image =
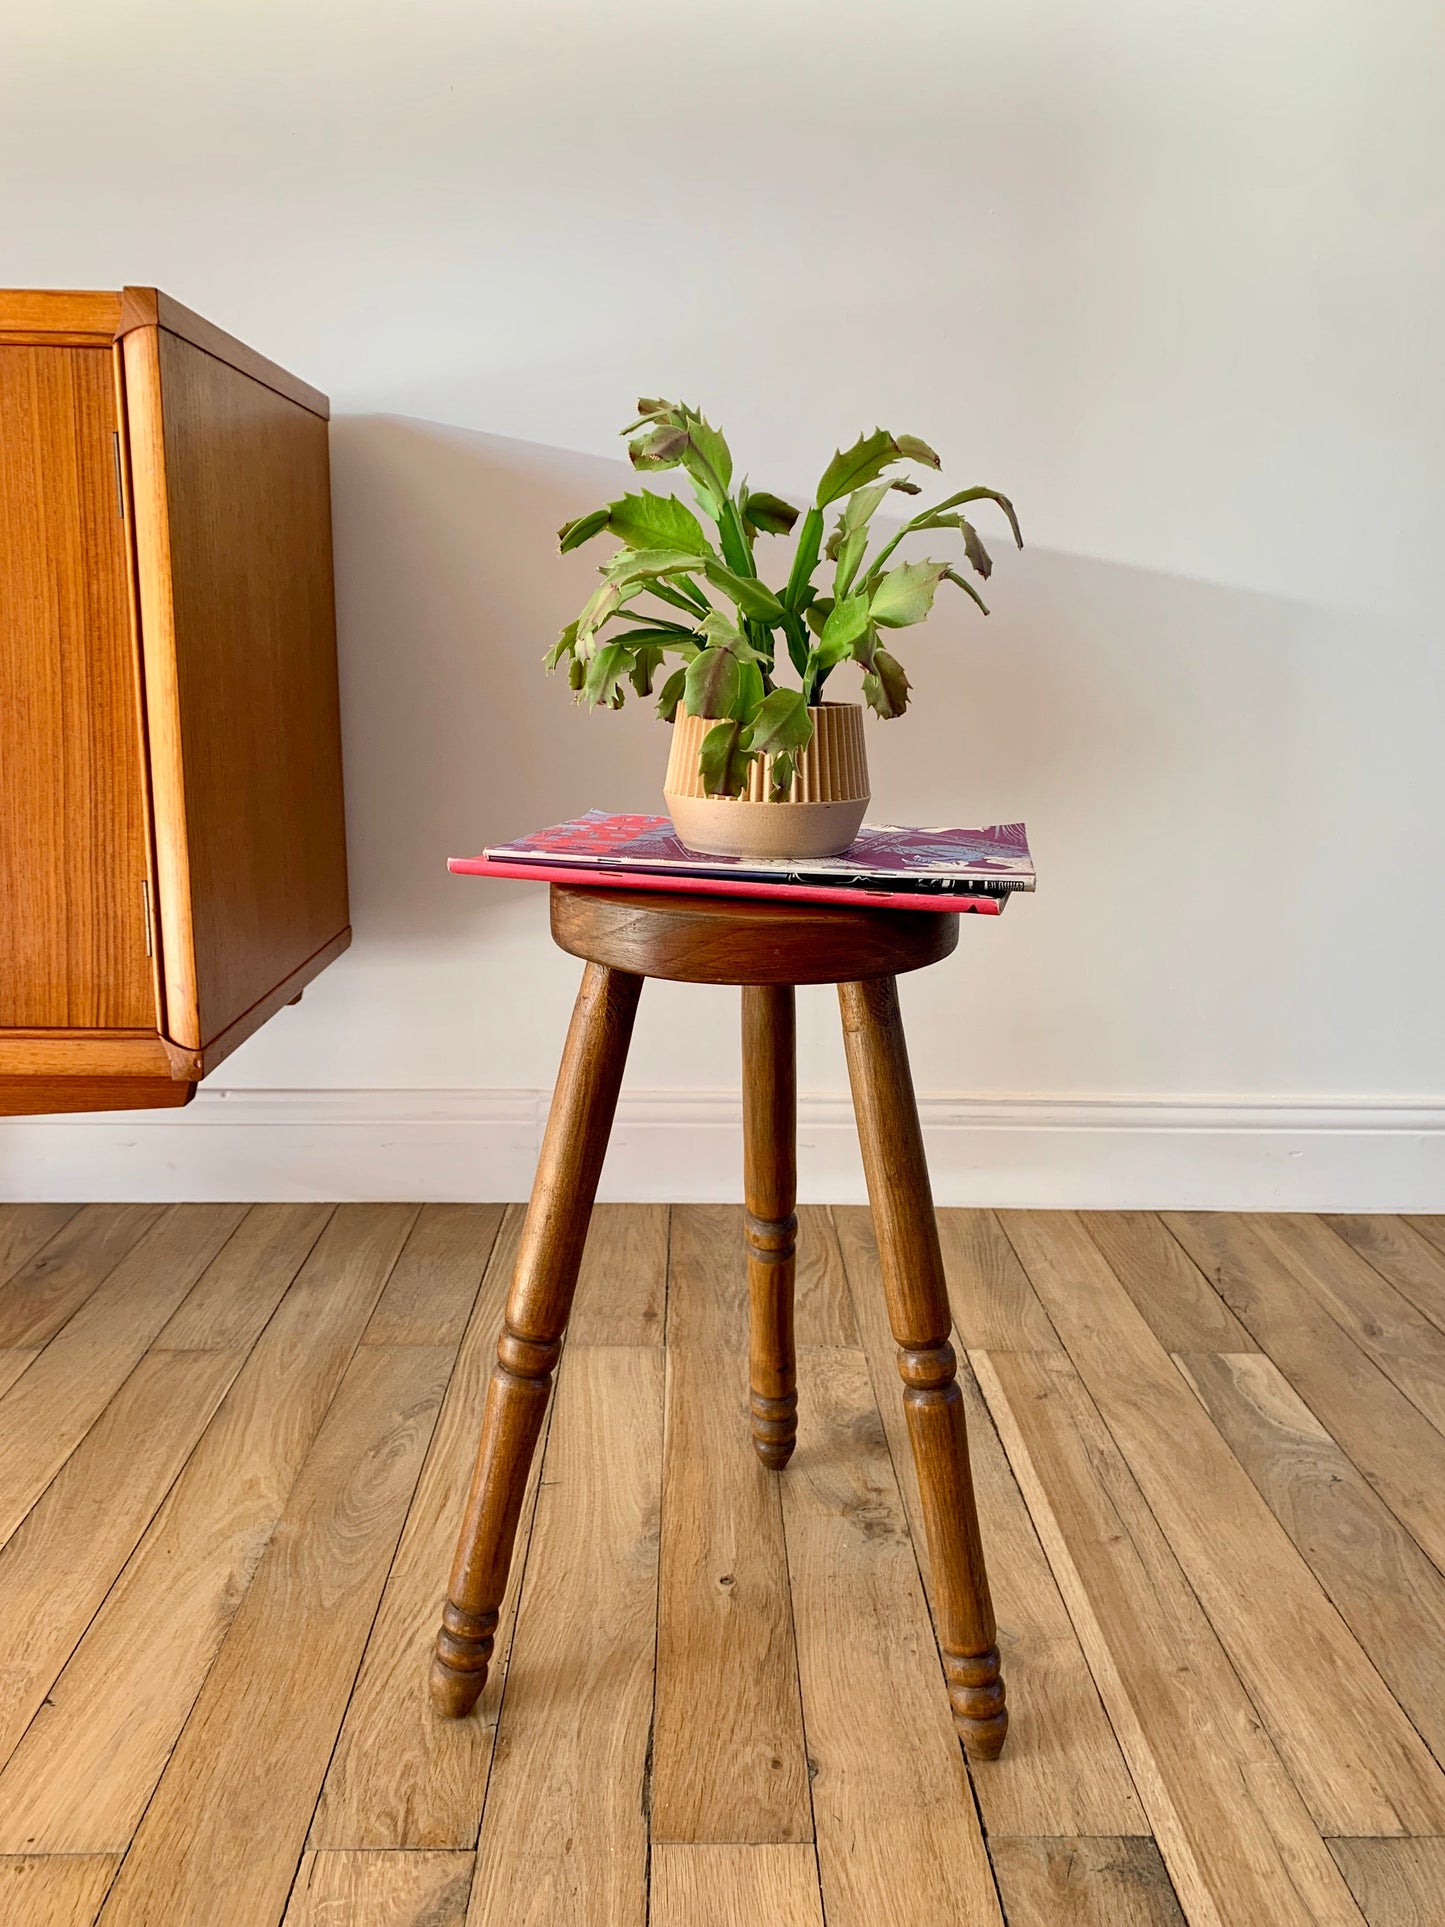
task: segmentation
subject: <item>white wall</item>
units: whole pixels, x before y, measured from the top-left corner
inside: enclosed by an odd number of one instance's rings
[[[869,733],[877,818],[965,822],[1027,817],[1042,877],[1037,897],[963,929],[959,955],[904,993],[942,1195],[1032,1201],[1445,1205],[1444,658],[1438,556],[1445,499],[1443,14],[1431,0],[1173,0],[893,0],[545,0],[106,5],[67,0],[9,14],[0,30],[0,151],[5,277],[15,285],[159,284],[330,391],[355,948],[217,1074],[223,1090],[311,1095],[200,1099],[180,1118],[0,1126],[4,1194],[520,1189],[576,974],[548,943],[541,892],[447,877],[444,858],[593,804],[657,808],[665,735],[643,710],[584,717],[537,658],[586,593],[593,556],[555,557],[554,528],[624,485],[615,436],[637,391],[684,395],[721,422],[757,484],[805,491],[837,441],[879,421],[937,445],[951,486],[986,480],[1014,496],[1030,547],[999,555],[987,623],[958,599],[906,642],[916,710]],[[610,1189],[674,1197],[734,1193],[735,1011],[730,993],[654,986],[643,1003],[629,1089],[646,1154],[614,1162]],[[816,1187],[844,1196],[858,1182],[835,1099],[845,1083],[829,994],[802,994],[799,1045]]]

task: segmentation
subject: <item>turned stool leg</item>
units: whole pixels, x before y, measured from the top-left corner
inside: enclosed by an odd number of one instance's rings
[[[594,1196],[607,1144],[643,978],[588,962],[576,1002],[550,1111],[487,1395],[477,1460],[431,1670],[431,1695],[441,1714],[457,1718],[469,1712],[484,1688],[525,1487],[577,1279]]]
[[[742,987],[744,1150],[746,1210],[745,1231],[749,1274],[751,1423],[754,1446],[764,1464],[777,1470],[786,1465],[795,1447],[797,1399],[793,1311],[796,1232],[796,1102],[794,990],[790,985]]]
[[[964,1412],[949,1335],[952,1322],[895,981],[885,978],[839,985],[847,1060],[892,1332],[897,1345],[907,1421],[921,1492],[932,1569],[937,1626],[955,1725],[971,1757],[997,1758],[1005,1740],[1008,1716],[969,1463]]]

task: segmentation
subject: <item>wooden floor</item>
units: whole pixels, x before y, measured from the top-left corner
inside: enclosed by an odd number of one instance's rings
[[[927,1607],[928,1566],[870,1229],[860,1209],[802,1212],[800,1448],[784,1475],[764,1472],[748,1444],[740,1211],[719,1207],[605,1207],[597,1215],[485,1699],[470,1721],[438,1723],[425,1702],[425,1671],[520,1216],[514,1207],[369,1205],[0,1207],[0,1921],[31,1927],[350,1927],[629,1923],[659,1927],[877,1927],[877,1923],[1097,1927],[1445,1923],[1445,1219],[944,1212],[942,1226],[1013,1724],[1003,1760],[967,1771],[953,1736]]]

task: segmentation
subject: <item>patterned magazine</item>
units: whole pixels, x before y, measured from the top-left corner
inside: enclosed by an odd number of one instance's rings
[[[453,872],[590,883],[603,886],[679,890],[820,902],[907,903],[909,907],[997,914],[1013,892],[1034,890],[1035,874],[1022,823],[969,830],[865,825],[847,852],[831,858],[776,860],[699,855],[680,843],[667,817],[613,814],[597,810],[506,844],[489,847],[480,858],[451,860]]]

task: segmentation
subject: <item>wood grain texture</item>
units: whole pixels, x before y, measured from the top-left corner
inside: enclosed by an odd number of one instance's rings
[[[124,343],[169,1036],[188,1049],[204,1049],[348,927],[335,648],[326,425],[314,413],[175,334],[141,326]]]
[[[458,1346],[467,1327],[507,1208],[498,1204],[428,1204],[423,1207],[368,1324],[363,1343]]]
[[[1242,1216],[1222,1213],[1165,1213],[1164,1222],[1317,1417],[1441,1571],[1445,1573],[1445,1511],[1437,1497],[1445,1488],[1445,1439],[1331,1316],[1317,1295]]]
[[[688,1204],[672,1206],[668,1282],[667,1343],[668,1353],[694,1349],[740,1353],[747,1348],[748,1303],[742,1208],[733,1205]]]
[[[488,1791],[468,1920],[475,1927],[503,1921],[525,1927],[587,1927],[643,1921],[648,1840],[645,1787],[652,1691],[663,1429],[663,1358],[655,1348],[587,1347],[569,1351],[561,1372],[531,1550],[507,1678],[504,1718]]]
[[[19,1266],[0,1288],[0,1345],[7,1347],[40,1347],[49,1342],[161,1215],[161,1205],[96,1204],[83,1207],[27,1262]]]
[[[183,1910],[194,1919],[276,1920],[282,1912],[358,1662],[433,1425],[451,1359],[446,1347],[360,1347],[286,1506],[278,1528],[138,1829],[107,1903],[109,1927],[148,1927]]]
[[[137,1367],[0,1554],[0,1764],[10,1756],[184,1463],[243,1361],[243,1353],[149,1353]]]
[[[651,1792],[652,1834],[658,1841],[760,1843],[810,1840],[812,1829],[778,1480],[758,1462],[748,1443],[746,1353],[668,1346],[667,1419],[663,1506],[665,1522],[658,1596],[657,1671]],[[675,1244],[669,1292],[688,1290]]]
[[[668,1206],[604,1204],[593,1206],[567,1337],[568,1346],[595,1345],[645,1346],[662,1344],[665,1313],[668,1239]]]
[[[1441,1690],[1441,1657],[1445,1652],[1445,1580],[1273,1365],[1263,1354],[1180,1354],[1177,1361],[1219,1431],[1276,1514],[1392,1692],[1439,1759],[1445,1759],[1445,1696]]]
[[[1149,1829],[1081,1647],[984,1402],[966,1366],[958,1373],[967,1413],[971,1466],[999,1615],[998,1644],[1015,1687],[1015,1716],[1003,1757],[977,1772],[974,1787],[989,1834],[1094,1836],[1145,1834]],[[921,1504],[902,1406],[896,1395],[896,1350],[889,1330],[871,1225],[866,1210],[834,1208],[872,1381],[926,1590],[931,1593],[931,1575]]]
[[[1435,1214],[1406,1214],[1403,1222],[1441,1252],[1445,1254],[1445,1215]]]
[[[151,1341],[246,1214],[246,1207],[234,1205],[184,1205],[168,1207],[0,1403],[0,1542],[7,1540],[143,1355]]]
[[[1070,1363],[1056,1355],[976,1352],[969,1355],[1080,1635],[1187,1919],[1230,1927],[1332,1927],[1361,1920],[1347,1889],[1152,1514]]]
[[[0,1398],[18,1380],[40,1354],[38,1350],[23,1349],[13,1350],[0,1351]]]
[[[67,1225],[82,1207],[72,1203],[41,1203],[0,1205],[0,1287],[6,1282]]]
[[[260,1204],[251,1207],[239,1227],[153,1342],[156,1350],[225,1350],[250,1346],[269,1319],[316,1244],[336,1207],[316,1204]]]
[[[1445,1890],[1445,1838],[1424,1839],[1336,1839],[1330,1846],[1370,1927],[1439,1927]]]
[[[1002,1222],[1091,1396],[1324,1833],[1434,1832],[1445,1818],[1445,1778],[1272,1513],[1073,1214],[1004,1212]]]
[[[794,1287],[797,1228],[795,992],[791,985],[745,986],[742,991],[742,1068],[745,1212],[744,1229],[750,1303],[750,1409],[754,1448],[763,1464],[780,1471],[790,1460],[796,1436],[798,1402],[794,1318]]]
[[[5,717],[5,754],[0,760],[0,1028],[144,1027],[157,1022],[140,894],[148,865],[124,524],[118,511],[113,437],[118,427],[110,350],[0,345],[0,603],[5,609],[5,647],[0,652],[0,709]]]
[[[194,1094],[194,1084],[178,1082],[169,1075],[129,1073],[111,1076],[91,1076],[81,1066],[73,1074],[0,1076],[0,1116],[49,1115],[77,1112],[106,1112],[181,1107],[189,1102]],[[75,1033],[71,1040],[78,1052],[84,1050],[83,1033]]]
[[[766,1927],[823,1927],[816,1861],[812,1849],[804,1845],[661,1845],[652,1854],[649,1927],[740,1927],[740,1923],[766,1923]]]
[[[1404,1218],[1391,1215],[1327,1214],[1322,1220],[1439,1327],[1445,1328],[1445,1255]]]
[[[0,289],[0,335],[27,334],[89,335],[99,344],[112,341],[120,319],[121,297],[117,291]]]
[[[60,1084],[74,1080],[171,1078],[171,1061],[163,1041],[153,1030],[121,1029],[47,1030],[31,1028],[0,1031],[0,1077]]]
[[[900,974],[938,962],[957,946],[959,917],[948,913],[810,905],[790,913],[774,903],[755,900],[579,888],[551,885],[551,935],[560,947],[579,957],[643,976],[690,982],[766,985],[827,983]]]
[[[829,1207],[803,1204],[797,1208],[798,1236],[795,1275],[795,1328],[798,1345],[812,1349],[838,1347],[857,1349],[861,1343],[836,1225]]]
[[[1027,1838],[1000,1836],[990,1840],[990,1852],[1011,1927],[1184,1927],[1184,1917],[1154,1842],[1132,1838]]]
[[[60,1856],[0,1856],[0,1918],[29,1927],[93,1927],[118,1864],[118,1856],[94,1855]]]
[[[314,1848],[460,1848],[474,1845],[487,1784],[524,1562],[515,1559],[502,1605],[487,1689],[473,1717],[463,1720],[440,1719],[431,1705],[427,1681],[428,1663],[455,1534],[457,1494],[464,1490],[474,1457],[476,1429],[521,1230],[522,1207],[510,1206],[498,1237],[465,1334],[314,1818],[309,1839]],[[529,1533],[541,1460],[534,1460],[520,1515],[524,1544]],[[441,1306],[435,1303],[428,1315],[441,1319]]]
[[[1319,1219],[1302,1214],[1257,1214],[1251,1227],[1319,1296],[1336,1321],[1439,1430],[1445,1433],[1445,1331],[1417,1308],[1410,1299]]]
[[[953,1208],[937,1212],[940,1244],[948,1275],[950,1301],[960,1344],[964,1349],[1043,1350],[1059,1349],[1060,1343],[1016,1255],[991,1211]]]
[[[417,1211],[414,1205],[342,1205],[273,1317],[146,1535],[0,1777],[0,1852],[39,1847],[59,1852],[124,1850],[275,1528],[280,1513]]]
[[[483,1414],[481,1436],[431,1667],[431,1687],[438,1710],[453,1718],[467,1714],[484,1688],[526,1483],[576,1285],[591,1212],[624,1068],[643,980],[589,962],[576,1000],[543,1139]]]
[[[282,1927],[464,1927],[473,1863],[471,1851],[326,1851],[304,1855]]]
[[[1166,1351],[1242,1353],[1258,1349],[1250,1336],[1156,1216],[1149,1212],[1089,1212],[1079,1214],[1081,1223],[1105,1257],[1113,1273]]]
[[[969,1465],[965,1415],[949,1336],[952,1321],[923,1145],[894,979],[841,983],[838,992],[849,1078],[884,1288],[925,1521],[933,1591],[934,1618],[955,1725],[972,1759],[995,1760],[1005,1741],[1008,1719],[991,1599]]]
[[[909,1909],[916,1918],[1000,1927],[1001,1915],[962,1759],[939,1679],[938,1656],[886,1441],[862,1353],[837,1350],[802,1354],[810,1394],[801,1412],[798,1457],[781,1487],[819,1866],[829,1927],[871,1927],[895,1910],[900,1865],[908,1867]]]

